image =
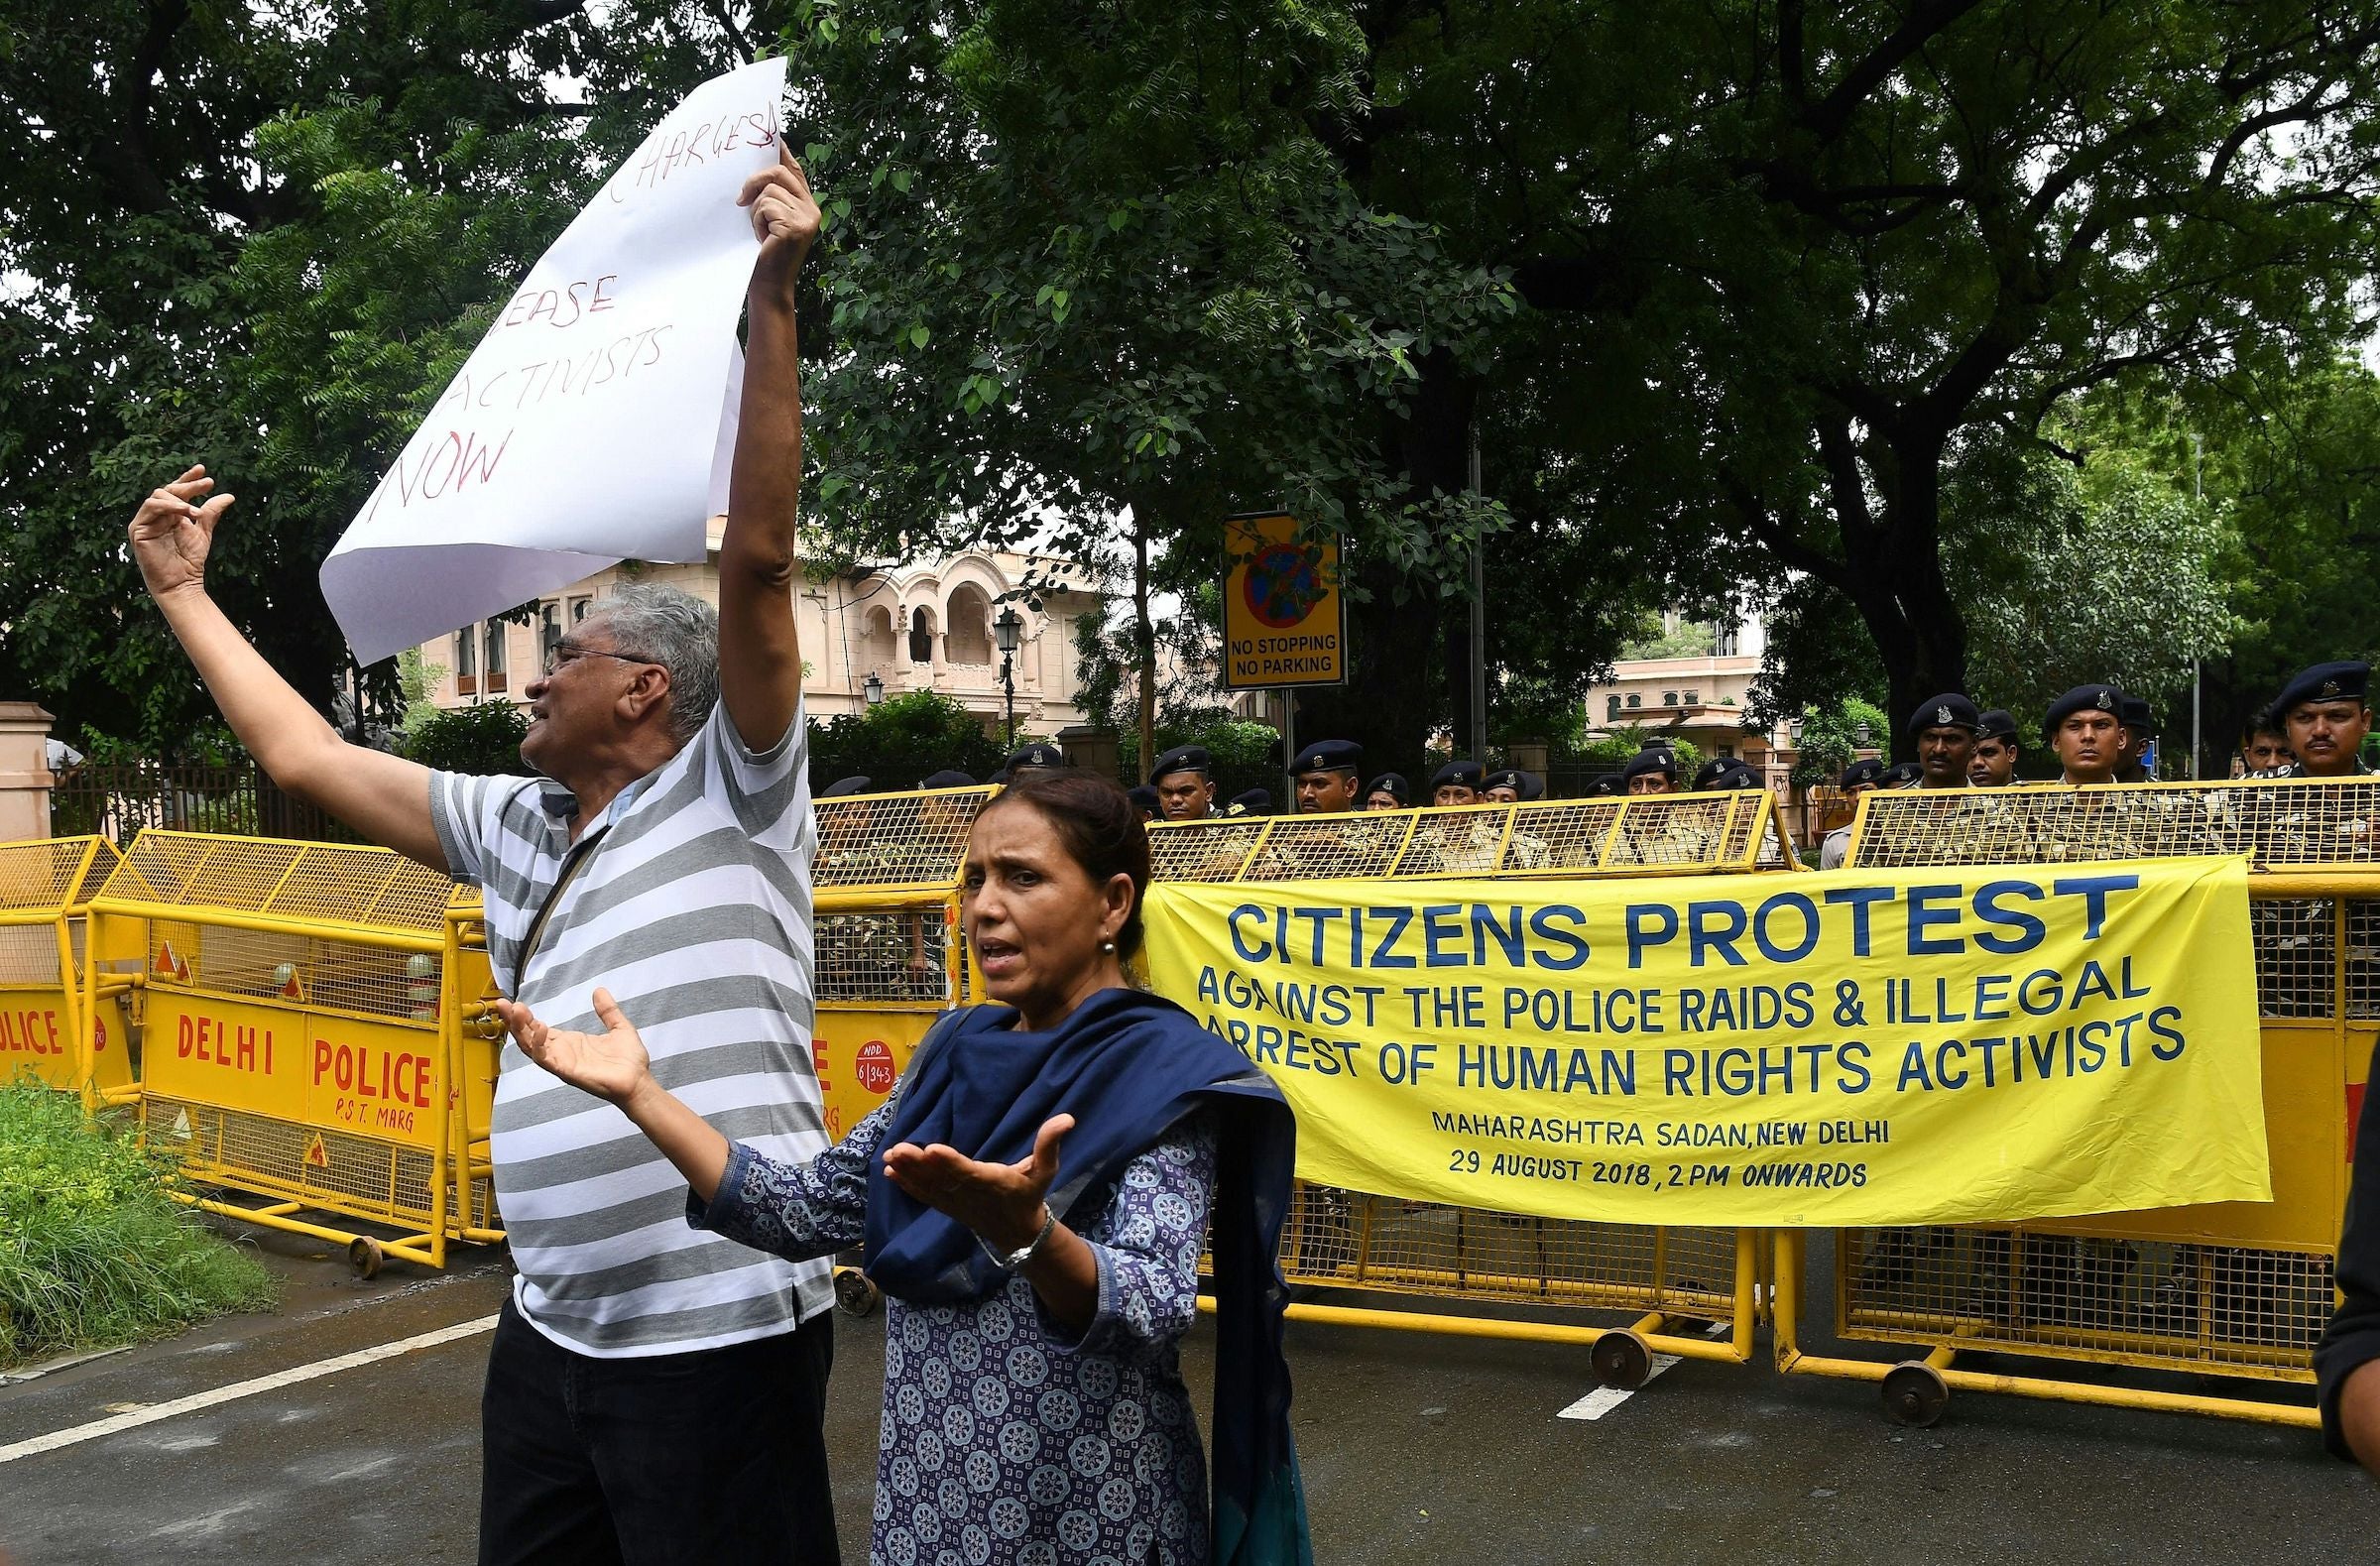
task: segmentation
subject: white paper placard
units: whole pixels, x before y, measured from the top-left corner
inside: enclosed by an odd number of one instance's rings
[[[359,662],[369,663],[551,592],[623,558],[689,563],[704,558],[706,519],[724,509],[741,375],[736,329],[759,243],[735,197],[750,175],[774,164],[786,62],[778,58],[745,66],[702,84],[645,140],[535,266],[321,567],[321,590]]]

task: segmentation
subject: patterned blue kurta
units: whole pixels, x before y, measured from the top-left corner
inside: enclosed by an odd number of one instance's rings
[[[1216,1133],[1211,1115],[1199,1114],[1129,1163],[1115,1192],[1095,1218],[1076,1211],[1066,1221],[1091,1246],[1098,1265],[1097,1316],[1078,1341],[1051,1319],[1021,1272],[975,1304],[917,1306],[887,1298],[885,1389],[870,1561],[877,1566],[1045,1566],[1150,1562],[1204,1566],[1210,1547],[1205,1457],[1178,1365],[1178,1341],[1194,1320],[1197,1271],[1214,1184]],[[892,1111],[888,1103],[810,1164],[782,1164],[738,1144],[708,1210],[688,1201],[696,1225],[791,1260],[824,1256],[862,1243],[868,1179]]]

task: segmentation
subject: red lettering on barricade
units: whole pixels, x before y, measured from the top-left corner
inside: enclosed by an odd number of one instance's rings
[[[385,1099],[426,1109],[430,1103],[432,1057],[408,1051],[373,1050],[370,1046],[338,1043],[317,1036],[313,1046],[312,1083],[319,1088],[327,1075],[339,1093],[353,1093],[358,1099]]]
[[[872,1094],[882,1096],[889,1092],[894,1082],[896,1074],[890,1045],[880,1039],[869,1039],[857,1051],[855,1075],[860,1085]]]
[[[60,1041],[56,1011],[0,1011],[0,1051],[48,1055],[63,1054],[63,1047]]]
[[[273,1073],[273,1030],[249,1025],[230,1026],[205,1017],[184,1014],[178,1018],[177,1058],[269,1076]]]

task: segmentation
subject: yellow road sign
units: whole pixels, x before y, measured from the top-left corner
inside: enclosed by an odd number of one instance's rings
[[[1344,683],[1347,678],[1345,624],[1339,577],[1340,559],[1337,541],[1299,540],[1296,519],[1278,514],[1235,517],[1225,521],[1232,559],[1222,589],[1225,638],[1224,680],[1226,688],[1260,688]]]

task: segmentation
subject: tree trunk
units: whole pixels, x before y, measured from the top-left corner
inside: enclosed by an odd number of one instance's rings
[[[1156,657],[1153,626],[1149,609],[1149,573],[1148,525],[1138,508],[1133,509],[1134,561],[1133,572],[1133,648],[1138,676],[1136,710],[1137,756],[1143,777],[1156,758],[1153,748],[1156,706]]]

